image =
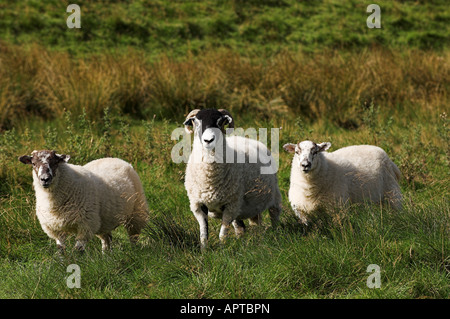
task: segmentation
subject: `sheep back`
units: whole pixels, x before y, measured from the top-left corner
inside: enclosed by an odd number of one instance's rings
[[[370,145],[357,145],[342,148],[329,154],[329,159],[334,160],[341,169],[347,181],[348,191],[348,197],[351,202],[359,202],[370,201],[374,202],[389,201],[395,208],[401,198],[400,188],[398,183],[400,176],[400,172],[384,150],[379,147]]]
[[[126,225],[133,220],[140,223],[145,223],[148,215],[148,208],[143,188],[139,176],[130,164],[118,158],[102,158],[88,163],[82,167],[93,174],[97,190],[97,197],[99,201],[99,214],[101,218],[101,226],[100,233],[111,231],[120,224]]]

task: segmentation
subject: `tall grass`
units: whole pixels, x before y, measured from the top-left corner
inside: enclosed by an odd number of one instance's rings
[[[401,168],[405,178],[401,184],[405,200],[405,209],[397,215],[383,208],[371,206],[356,206],[331,212],[332,218],[319,219],[309,229],[299,224],[287,201],[291,156],[286,153],[280,153],[279,183],[283,198],[283,209],[280,228],[270,228],[268,216],[264,214],[262,227],[249,227],[246,236],[238,239],[232,233],[223,246],[218,239],[220,221],[210,220],[210,248],[202,253],[199,248],[198,225],[190,210],[183,183],[185,165],[171,163],[170,150],[176,141],[169,140],[171,131],[183,124],[157,117],[148,121],[136,120],[131,117],[104,112],[99,118],[91,119],[82,111],[80,115],[66,113],[62,119],[46,120],[34,118],[0,134],[0,272],[2,276],[0,298],[445,298],[449,298],[450,209],[448,197],[450,176],[446,146],[450,141],[447,118],[434,111],[427,121],[421,121],[421,130],[413,129],[394,113],[390,119],[376,104],[365,109],[359,128],[346,129],[325,120],[307,121],[303,117],[275,116],[271,118],[236,116],[237,125],[244,127],[281,127],[280,144],[297,141],[306,137],[318,140],[332,140],[334,149],[345,145],[366,143],[382,145]],[[150,221],[137,247],[130,247],[125,230],[121,228],[114,231],[113,252],[101,255],[100,243],[96,238],[90,242],[85,255],[78,255],[70,248],[75,242],[70,238],[67,253],[63,258],[57,256],[55,244],[42,230],[34,212],[35,204],[30,168],[20,163],[16,157],[44,146],[72,155],[71,162],[79,164],[104,156],[120,157],[132,163],[141,177],[151,213]],[[370,289],[366,286],[367,268],[371,263],[381,266],[381,289]],[[82,271],[80,289],[69,289],[66,284],[68,264],[78,264]]]
[[[47,119],[60,118],[66,110],[75,115],[81,115],[84,109],[89,119],[100,118],[106,108],[117,114],[131,114],[138,118],[150,119],[156,114],[171,118],[180,119],[190,108],[225,107],[236,113],[260,112],[267,117],[274,113],[283,114],[289,113],[309,119],[327,118],[341,125],[350,127],[360,124],[351,122],[359,112],[373,103],[385,109],[403,108],[406,114],[425,113],[432,110],[444,111],[449,101],[450,70],[448,53],[436,53],[410,50],[400,53],[383,49],[367,50],[357,53],[342,53],[330,51],[312,56],[289,52],[280,53],[268,59],[241,56],[230,51],[216,51],[197,57],[191,56],[181,59],[163,57],[155,61],[147,60],[142,52],[131,51],[125,55],[104,54],[81,58],[73,58],[67,53],[53,52],[37,45],[27,48],[19,46],[3,45],[0,51],[0,128],[11,128],[20,118],[32,114]]]

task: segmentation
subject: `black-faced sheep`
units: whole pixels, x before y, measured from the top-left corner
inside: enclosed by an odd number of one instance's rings
[[[208,236],[208,216],[220,218],[222,222],[219,237],[222,241],[227,235],[227,228],[232,222],[237,235],[243,234],[245,227],[242,220],[250,218],[253,223],[258,223],[262,212],[268,209],[273,225],[277,224],[281,210],[281,196],[278,186],[276,171],[269,168],[275,163],[273,158],[265,145],[258,141],[238,136],[225,136],[225,126],[234,127],[234,121],[230,113],[225,110],[208,109],[200,110],[196,109],[190,112],[184,123],[186,130],[192,132],[191,127],[194,131],[194,139],[192,152],[189,158],[186,170],[185,186],[190,200],[190,207],[200,226],[200,232],[201,248],[206,247]]]

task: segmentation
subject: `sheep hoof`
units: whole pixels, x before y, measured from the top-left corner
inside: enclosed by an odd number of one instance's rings
[[[206,251],[207,247],[207,239],[205,238],[201,238],[200,248],[202,252],[205,251]]]
[[[240,238],[244,235],[245,231],[245,225],[243,221],[241,220],[234,220],[232,223],[235,231],[236,237]]]
[[[64,263],[65,261],[66,254],[65,253],[65,247],[61,245],[57,245],[57,249],[58,248],[55,254],[55,256],[59,261],[60,263]]]
[[[57,253],[61,255],[64,255],[65,253],[65,247],[63,245],[59,245],[58,243],[57,248],[58,248]]]
[[[102,254],[104,255],[108,253],[112,252],[112,248],[108,247],[110,248],[104,249],[102,249]]]
[[[225,245],[225,244],[227,240],[227,236],[219,236],[219,240],[221,245]]]
[[[78,241],[77,241],[74,248],[79,252],[82,253],[85,251],[85,243]]]

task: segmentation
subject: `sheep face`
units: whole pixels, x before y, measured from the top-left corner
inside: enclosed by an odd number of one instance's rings
[[[285,150],[291,153],[295,153],[294,157],[301,171],[305,173],[308,173],[314,170],[317,166],[317,162],[316,158],[318,153],[329,149],[332,143],[326,142],[318,144],[311,141],[304,141],[297,144],[285,144],[283,147]]]
[[[44,150],[39,151],[33,151],[31,156],[25,155],[18,158],[23,163],[32,165],[33,169],[33,172],[37,178],[41,186],[45,188],[49,188],[56,174],[58,166],[62,161],[67,162],[71,157],[67,155],[59,155],[54,151]]]
[[[184,123],[187,131],[191,133],[193,131],[189,128],[192,127],[195,135],[199,140],[203,148],[208,151],[215,149],[217,145],[222,145],[223,139],[223,135],[225,132],[225,126],[228,125],[232,128],[234,123],[230,113],[222,109],[217,110],[213,109],[205,109],[203,110],[194,110],[188,115]]]

